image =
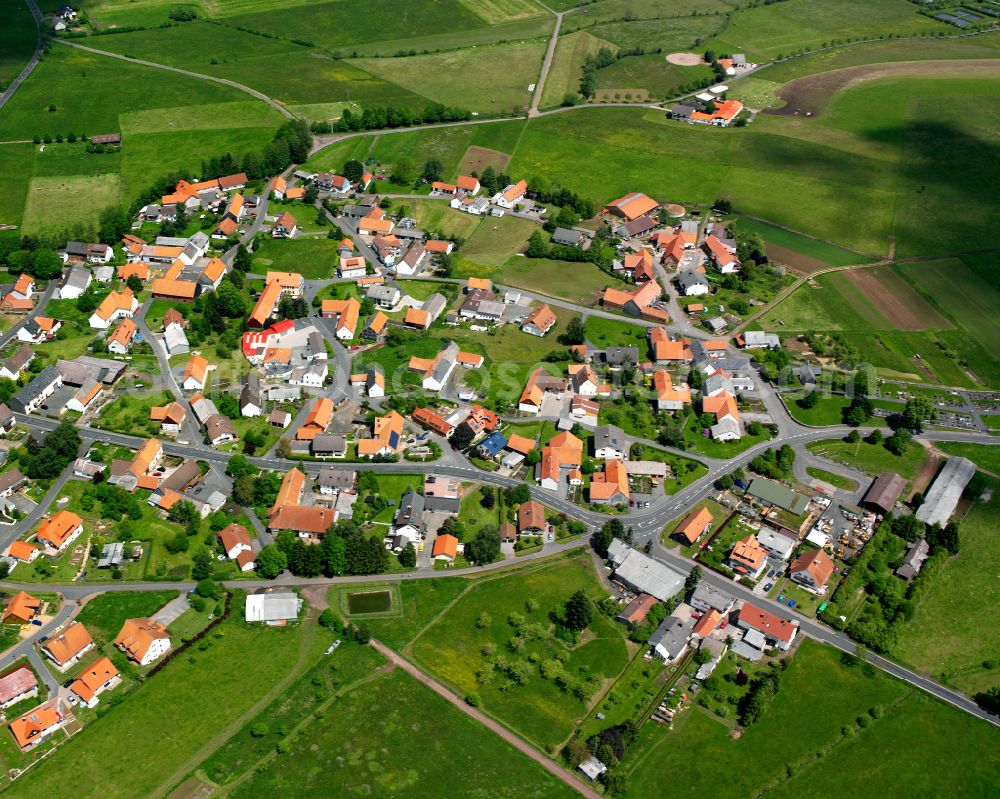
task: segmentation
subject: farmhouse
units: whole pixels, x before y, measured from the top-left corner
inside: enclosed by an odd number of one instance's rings
[[[714,100],[714,111],[708,112],[693,110],[687,120],[692,123],[705,124],[727,128],[742,111],[744,107],[739,100],[728,100],[724,101]]]
[[[527,182],[523,179],[515,183],[507,186],[493,197],[493,203],[503,209],[514,209],[518,203],[522,202],[527,192],[528,186]]]
[[[658,370],[653,373],[653,387],[654,395],[653,400],[658,411],[668,410],[673,411],[682,410],[685,405],[691,404],[691,389],[686,387],[674,387],[670,373],[664,370]]]
[[[540,337],[545,335],[557,322],[556,316],[548,305],[543,303],[535,307],[528,315],[522,324],[521,329],[523,332]]]
[[[5,709],[23,700],[37,695],[37,680],[33,672],[28,667],[22,666],[0,677],[0,709]]]
[[[134,296],[131,290],[127,287],[120,292],[113,290],[105,297],[89,319],[90,328],[105,330],[116,321],[123,318],[132,318],[139,305],[138,301]]]
[[[602,304],[610,310],[618,311],[648,320],[664,324],[669,321],[669,316],[663,305],[661,298],[661,289],[656,280],[650,280],[634,291],[627,291],[611,288],[606,288],[602,298]]]
[[[621,197],[605,206],[604,211],[627,221],[631,221],[654,211],[660,204],[656,201],[641,192],[632,192]]]

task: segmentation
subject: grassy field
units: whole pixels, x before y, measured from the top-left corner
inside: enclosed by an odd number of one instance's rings
[[[975,463],[981,468],[1000,475],[1000,446],[961,443],[957,442],[940,442],[935,444],[936,448],[953,455],[967,458]],[[995,421],[1000,421],[1000,417],[986,417]]]
[[[532,42],[496,45],[491,47],[459,50],[400,58],[359,59],[355,64],[366,71],[442,103],[459,106],[484,115],[507,113],[527,106],[531,99],[526,87],[537,80],[546,44],[541,40]]]
[[[36,177],[30,181],[23,221],[25,232],[38,233],[48,230],[60,230],[75,223],[81,223],[88,226],[95,225],[103,208],[119,203],[122,198],[120,179],[116,173],[90,176]],[[90,203],[80,203],[80,197],[88,196]]]
[[[603,40],[586,31],[578,31],[559,38],[543,91],[541,107],[554,107],[560,105],[567,94],[573,94],[578,96],[582,69],[584,61],[588,55],[596,54],[602,47],[616,52],[618,48],[609,42]]]
[[[521,661],[532,652],[544,660],[563,657],[562,672],[575,682],[600,686],[606,678],[616,676],[627,664],[628,652],[621,630],[610,620],[597,614],[592,628],[574,648],[552,638],[547,614],[551,611],[561,612],[562,605],[575,590],[582,589],[595,599],[603,595],[588,557],[582,554],[548,561],[498,578],[477,581],[458,604],[452,606],[418,637],[412,646],[416,662],[463,694],[478,692],[486,709],[540,747],[551,747],[570,735],[575,719],[585,713],[586,703],[537,674],[537,666],[529,666],[530,677],[524,685],[516,685],[508,675],[487,668],[491,675],[485,685],[477,681],[476,673],[486,667],[487,658],[481,652],[490,643],[509,660]],[[540,625],[540,637],[529,641],[519,653],[510,654],[505,645],[517,633],[507,619],[513,612],[521,615],[529,625]],[[531,611],[524,601],[529,598],[535,600],[537,609]]]
[[[962,260],[948,259],[917,264],[873,268],[855,273],[831,273],[817,277],[813,283],[803,285],[766,313],[761,322],[769,329],[790,332],[811,330],[842,331],[863,360],[882,369],[923,378],[935,377],[945,385],[977,387],[977,379],[991,385],[1000,384],[1000,363],[989,345],[1000,333],[995,319],[1000,311],[1000,292]],[[915,352],[931,374],[921,375],[921,366],[912,359]],[[927,329],[898,329],[896,325],[922,326]]]
[[[337,252],[338,241],[321,237],[311,237],[292,240],[283,240],[267,239],[257,249],[254,255],[254,268],[261,273],[269,271],[291,271],[301,273],[305,279],[322,279],[331,277],[338,259]],[[312,218],[312,209],[303,205],[299,214],[301,219]]]
[[[3,29],[0,33],[0,85],[6,87],[21,71],[34,51],[37,38],[37,28],[26,3],[21,0],[15,0],[6,10]]]
[[[506,284],[534,291],[582,305],[597,307],[606,287],[620,288],[624,286],[622,282],[608,275],[592,264],[585,263],[515,257],[508,260],[496,278]]]
[[[677,95],[679,90],[693,81],[711,77],[713,73],[707,65],[687,67],[670,64],[662,54],[625,57],[598,71],[596,76],[597,98],[609,100],[661,100]]]
[[[529,237],[538,227],[531,221],[512,217],[483,219],[461,249],[458,270],[462,276],[480,276],[492,274],[490,270],[502,265],[511,259],[511,254],[520,251],[526,244]]]
[[[764,222],[746,217],[740,217],[734,226],[742,232],[759,233],[769,247],[775,247],[795,253],[831,266],[843,266],[863,263],[870,260],[864,256],[819,240],[807,237]],[[768,253],[772,261],[781,261],[775,254]],[[789,263],[788,266],[796,267],[797,263]]]
[[[815,454],[833,461],[851,466],[873,476],[885,471],[893,471],[910,480],[918,475],[926,459],[926,450],[922,447],[913,444],[901,457],[892,454],[881,444],[870,444],[864,441],[852,444],[839,439],[814,442],[807,444],[807,448]]]
[[[621,321],[592,316],[586,320],[586,330],[587,340],[596,347],[633,346],[638,347],[640,355],[640,362],[648,353],[647,328]]]
[[[338,694],[385,663],[384,659],[372,649],[352,642],[343,642],[332,657],[322,658],[246,724],[199,767],[216,784],[225,784],[251,770],[261,760],[273,751],[277,743],[289,735],[280,731],[293,729],[316,712],[322,713],[331,702],[336,703]],[[255,736],[251,731],[259,724],[266,724],[267,734]]]
[[[328,718],[307,728],[287,752],[233,791],[233,799],[293,794],[306,797],[366,794],[415,797],[464,796],[531,797],[535,799],[573,797],[575,793],[492,733],[409,676],[397,669],[348,694],[336,703]]]
[[[918,14],[916,7],[904,0],[885,0],[877,4],[866,3],[862,0],[842,0],[834,6],[815,0],[789,0],[778,7],[766,6],[742,10],[735,14],[727,30],[710,43],[718,50],[729,52],[746,52],[759,58],[770,59],[786,55],[801,49],[818,48],[834,39],[855,38],[871,38],[890,33],[908,34],[933,33],[942,30],[942,23]]]
[[[819,426],[835,425],[843,423],[843,412],[851,404],[846,397],[835,395],[819,397],[816,405],[812,408],[803,408],[798,401],[798,395],[802,393],[797,391],[795,395],[784,394],[783,398],[790,415],[798,421],[808,425]]]
[[[94,797],[127,799],[156,790],[165,791],[182,778],[204,755],[199,752],[207,745],[216,746],[226,740],[226,726],[239,721],[258,704],[263,706],[322,652],[328,642],[317,638],[313,621],[282,629],[247,626],[241,619],[242,595],[236,595],[232,617],[220,628],[221,636],[209,636],[206,649],[198,648],[173,662],[158,675],[131,693],[126,703],[88,725],[86,732],[70,740],[40,768],[31,771],[8,790],[12,797],[48,796],[52,799]],[[253,658],[256,666],[244,671],[238,680],[218,679],[238,662]],[[101,769],[80,769],[80,762],[102,763]],[[163,719],[170,718],[170,735],[163,735]],[[130,757],[119,756],[126,747]]]
[[[997,524],[1000,519],[1000,483],[994,480],[989,485],[993,492],[990,501],[975,504],[960,523],[960,553],[949,559],[943,569],[933,577],[928,590],[923,595],[911,620],[903,626],[894,655],[923,673],[945,676],[946,681],[971,694],[997,684],[997,676],[982,668],[983,661],[993,657],[1000,646],[1000,633],[993,626],[984,626],[964,612],[964,608],[975,606],[990,616],[1000,610],[1000,591],[997,587],[996,575],[1000,565],[1000,552],[995,545]]]
[[[851,479],[836,473],[819,468],[810,466],[806,470],[810,476],[827,483],[837,488],[848,491],[856,491],[859,487],[857,482]]]
[[[151,616],[168,602],[178,596],[179,592],[175,590],[160,591],[110,592],[102,594],[90,600],[75,619],[81,623],[94,635],[99,635],[106,639],[110,639],[117,635],[126,619]]]
[[[594,26],[586,14],[577,13],[564,18],[563,29],[566,33],[585,28],[595,36],[624,48],[639,47],[650,50],[659,47],[665,53],[691,50],[696,39],[706,39],[719,31],[723,23],[723,17],[716,15],[673,17],[627,21],[620,18],[614,21],[602,22]]]
[[[478,228],[483,221],[476,217],[451,209],[447,202],[436,200],[403,200],[395,207],[405,209],[406,215],[415,219],[419,227],[426,232],[433,231],[439,231],[447,237],[459,237],[467,240]]]
[[[666,774],[683,772],[691,796],[711,792],[713,796],[738,798],[776,792],[783,796],[828,796],[831,784],[836,796],[869,796],[868,774],[875,771],[882,796],[907,797],[912,783],[930,795],[947,794],[951,786],[961,783],[964,796],[987,796],[991,768],[964,746],[950,746],[952,721],[966,738],[988,748],[995,746],[996,731],[987,724],[934,701],[881,673],[843,664],[838,651],[806,640],[782,675],[781,688],[765,716],[738,736],[731,736],[728,722],[719,721],[698,707],[682,713],[671,732],[655,724],[646,724],[625,766],[629,772],[628,798],[651,796]],[[864,752],[864,767],[845,755],[848,751]],[[720,778],[719,763],[728,764],[724,778]],[[869,708],[878,707],[879,718],[872,719]],[[907,775],[900,783],[889,775]],[[865,716],[863,729],[857,721]],[[939,750],[940,757],[928,754]]]

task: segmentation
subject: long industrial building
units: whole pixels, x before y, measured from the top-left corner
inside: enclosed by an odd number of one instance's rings
[[[955,457],[949,459],[938,475],[915,514],[917,519],[931,525],[936,524],[945,525],[953,513],[966,487],[976,471],[975,465],[968,459],[961,457]]]

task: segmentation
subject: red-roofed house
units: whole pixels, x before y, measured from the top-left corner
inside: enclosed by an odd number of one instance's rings
[[[737,623],[740,628],[748,630],[755,630],[763,634],[770,644],[782,650],[788,650],[798,631],[798,626],[796,622],[783,619],[746,601],[739,613]]]

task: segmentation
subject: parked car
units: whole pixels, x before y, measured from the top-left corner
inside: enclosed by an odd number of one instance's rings
[[[763,589],[765,593],[771,590],[773,586],[773,583],[769,582],[764,586],[764,589]]]

